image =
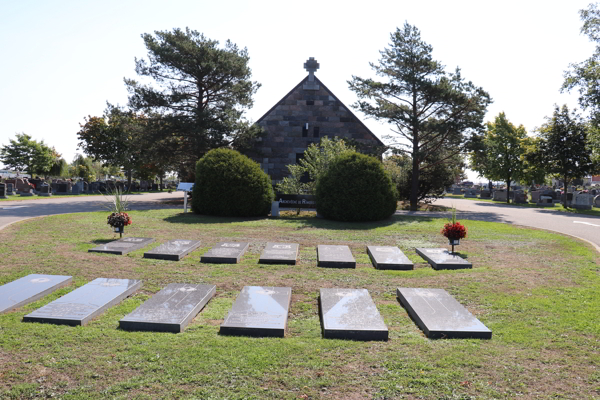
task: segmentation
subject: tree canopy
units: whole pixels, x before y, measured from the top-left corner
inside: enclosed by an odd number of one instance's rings
[[[456,69],[454,73],[447,73],[442,64],[432,59],[432,46],[424,42],[418,29],[406,23],[402,29],[398,28],[391,36],[391,44],[383,50],[378,64],[371,63],[371,68],[384,80],[365,79],[355,76],[347,83],[360,99],[352,106],[370,117],[388,122],[393,133],[388,139],[393,138],[392,146],[402,153],[410,156],[412,160],[410,202],[411,210],[416,210],[419,196],[419,180],[422,169],[435,167],[438,163],[451,162],[453,156],[465,150],[465,146],[472,134],[483,130],[482,122],[487,107],[491,100],[487,92],[462,78],[460,69]],[[434,163],[428,163],[434,154],[443,154],[444,158]]]
[[[129,93],[129,106],[135,111],[140,111],[153,116],[152,121],[155,125],[155,132],[169,143],[173,143],[170,139],[174,138],[177,145],[168,148],[167,153],[177,158],[180,163],[186,164],[188,170],[193,171],[195,162],[210,149],[229,146],[239,149],[250,144],[250,139],[261,131],[243,118],[244,111],[253,105],[252,97],[261,84],[251,81],[251,70],[248,65],[249,59],[247,48],[241,49],[228,40],[222,48],[217,41],[208,39],[202,33],[186,28],[185,30],[161,31],[142,35],[148,54],[148,59],[136,59],[136,73],[141,77],[152,78],[153,84],[144,84],[132,79],[124,79]]]
[[[25,171],[33,176],[33,174],[44,174],[48,173],[60,158],[60,154],[53,148],[46,145],[43,140],[39,142],[35,140],[30,136],[24,133],[16,134],[16,139],[10,139],[8,145],[4,145],[0,150],[0,160],[8,167],[20,171]]]

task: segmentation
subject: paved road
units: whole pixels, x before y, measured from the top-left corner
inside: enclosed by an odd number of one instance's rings
[[[53,196],[46,199],[27,200],[19,201],[4,201],[0,202],[0,229],[17,221],[33,217],[70,213],[100,211],[106,210],[105,206],[110,201],[110,197],[98,196],[90,196],[68,197]],[[182,208],[181,206],[164,204],[165,201],[183,198],[183,192],[174,192],[170,194],[167,192],[162,193],[152,193],[128,195],[127,198],[131,209],[135,210],[169,208]]]
[[[550,209],[525,207],[462,199],[440,199],[433,204],[449,207],[455,207],[458,211],[457,216],[463,219],[480,220],[484,221],[499,222],[532,227],[563,233],[583,239],[592,243],[600,253],[600,217],[586,215],[561,212]],[[408,212],[397,212],[401,213],[416,214]],[[425,213],[426,216],[432,213]]]

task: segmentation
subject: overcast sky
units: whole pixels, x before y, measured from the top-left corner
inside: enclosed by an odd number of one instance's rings
[[[76,134],[84,116],[101,116],[107,101],[125,106],[128,97],[122,78],[135,78],[134,58],[145,57],[146,51],[140,34],[189,27],[223,43],[228,39],[249,51],[253,79],[263,84],[247,117],[256,121],[306,75],[303,64],[309,57],[315,57],[321,66],[316,75],[349,107],[357,98],[347,87],[352,75],[364,77],[373,76],[369,63],[379,60],[379,51],[388,45],[390,33],[407,22],[418,27],[424,40],[433,46],[433,56],[451,71],[460,66],[464,78],[487,90],[495,102],[488,108],[487,121],[503,111],[511,122],[524,125],[529,132],[544,122],[544,117],[551,114],[555,103],[576,107],[576,96],[559,93],[564,73],[570,63],[583,61],[592,54],[594,47],[580,32],[579,10],[588,6],[588,1],[571,0],[435,1],[406,1],[402,0],[357,2],[264,1],[146,0],[61,1],[51,0],[0,0],[0,145],[5,145],[17,133],[23,132],[54,147],[70,162],[78,151]],[[389,127],[357,114],[379,138],[389,133]]]

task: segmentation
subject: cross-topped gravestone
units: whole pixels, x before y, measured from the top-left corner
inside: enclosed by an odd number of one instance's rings
[[[311,57],[304,63],[304,67],[309,73],[307,82],[303,85],[303,89],[308,90],[319,90],[319,85],[315,83],[314,72],[319,69],[320,65],[314,58],[315,57]]]

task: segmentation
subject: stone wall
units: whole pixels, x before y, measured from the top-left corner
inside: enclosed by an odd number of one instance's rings
[[[257,141],[254,151],[248,152],[248,155],[261,164],[262,169],[270,175],[274,184],[289,174],[286,166],[294,163],[301,158],[304,151],[311,143],[318,143],[322,137],[343,137],[353,140],[360,145],[359,150],[365,152],[375,152],[377,147],[384,146],[382,142],[343,104],[315,77],[315,84],[310,85],[310,89],[305,89],[308,76],[261,118],[256,123],[265,130],[265,135]]]

